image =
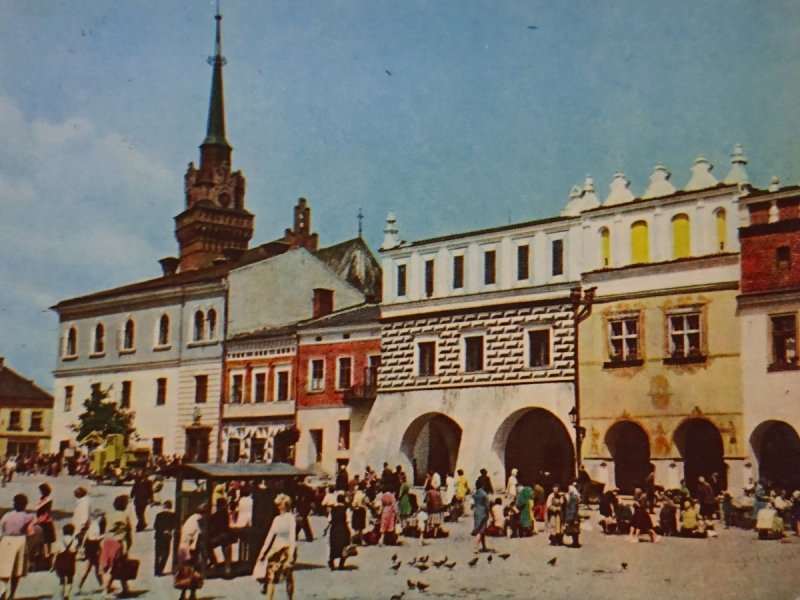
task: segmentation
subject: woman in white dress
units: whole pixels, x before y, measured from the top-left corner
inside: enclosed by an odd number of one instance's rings
[[[279,494],[274,501],[279,513],[273,520],[254,567],[253,578],[259,580],[264,579],[267,585],[266,594],[268,600],[273,600],[275,591],[275,585],[285,579],[288,599],[292,600],[294,589],[293,574],[292,569],[295,561],[296,543],[296,520],[294,515],[291,511],[291,500],[286,494]]]

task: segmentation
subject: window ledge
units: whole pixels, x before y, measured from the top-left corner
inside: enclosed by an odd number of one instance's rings
[[[137,351],[135,348],[124,348],[119,350],[119,354],[122,355],[126,355],[133,354]]]
[[[166,351],[171,349],[171,344],[166,344],[168,345],[157,345],[153,347],[153,352],[159,352]]]
[[[767,372],[772,372],[791,371],[800,370],[800,365],[799,367],[796,361],[794,362],[786,362],[774,363],[768,366]]]
[[[707,361],[707,355],[697,355],[695,356],[679,356],[667,357],[662,360],[663,364],[668,365],[676,365],[697,364],[701,364]]]
[[[553,368],[553,364],[547,364],[545,365],[536,365],[534,366],[530,365],[524,368],[527,370],[530,371],[545,371]]]
[[[436,377],[436,373],[432,373],[430,374],[420,374],[416,375],[416,379],[421,380],[425,380],[430,379]]]
[[[614,360],[607,362],[603,363],[603,368],[606,369],[622,368],[631,367],[641,367],[644,363],[644,359],[638,358],[639,359],[619,360]]]
[[[219,342],[218,338],[213,340],[198,340],[189,342],[187,345],[188,348],[201,347],[217,345]]]
[[[90,358],[100,358],[105,357],[106,353],[104,351],[102,352],[95,352],[90,354],[89,357]]]
[[[489,373],[490,371],[486,369],[483,369],[467,370],[466,369],[461,372],[464,374],[476,374]]]
[[[325,388],[316,388],[312,389],[308,389],[307,392],[310,394],[319,394],[324,392],[325,390]]]
[[[74,354],[72,355],[66,355],[62,357],[62,361],[65,362],[74,361],[78,359],[79,358],[79,354]]]

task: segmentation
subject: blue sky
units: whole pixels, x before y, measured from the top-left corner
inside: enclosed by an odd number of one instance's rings
[[[388,209],[396,211],[402,236],[409,240],[557,214],[566,202],[570,188],[591,173],[602,200],[615,170],[625,171],[637,196],[643,192],[654,163],[666,163],[677,188],[685,186],[694,157],[705,153],[723,178],[734,142],[744,143],[751,181],[764,188],[773,174],[786,184],[800,182],[800,8],[791,1],[494,1],[222,0],[228,137],[234,149],[234,165],[247,176],[247,207],[256,214],[256,243],[280,236],[298,196],[308,197],[323,245],[355,236],[357,210],[364,209],[366,239],[376,249]],[[183,173],[203,140],[211,71],[205,61],[213,46],[213,4],[205,0],[34,0],[0,0],[0,242],[0,352],[10,365],[49,388],[57,349],[57,318],[48,308],[60,299],[159,275],[157,259],[177,252],[172,219],[183,207]]]

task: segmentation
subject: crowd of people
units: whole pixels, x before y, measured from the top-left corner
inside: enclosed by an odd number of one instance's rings
[[[271,599],[278,584],[285,583],[289,599],[294,595],[293,565],[297,559],[298,539],[315,540],[310,515],[325,517],[329,551],[327,565],[333,571],[345,569],[347,561],[365,547],[410,544],[426,545],[449,535],[448,525],[470,515],[475,552],[492,552],[487,540],[493,537],[524,538],[541,535],[551,544],[581,548],[582,521],[590,517],[579,508],[586,503],[590,481],[584,469],[564,487],[547,473],[539,473],[539,482],[520,481],[518,469],[512,469],[504,485],[496,490],[486,469],[481,469],[473,483],[460,468],[454,473],[427,472],[416,487],[401,467],[384,463],[380,473],[367,466],[363,474],[349,475],[345,465],[338,470],[330,485],[312,487],[300,479],[280,493],[270,495],[266,481],[230,481],[217,484],[210,494],[211,502],[193,502],[190,514],[180,524],[170,500],[159,502],[153,523],[155,576],[171,575],[182,600],[193,599],[210,569],[232,578],[231,564],[254,565],[252,576],[262,583],[262,591]],[[14,495],[13,508],[0,519],[0,599],[10,599],[26,570],[52,570],[58,578],[63,598],[70,598],[76,576],[79,592],[92,576],[106,596],[113,598],[117,581],[122,597],[129,592],[128,582],[137,577],[139,561],[131,554],[135,533],[148,530],[147,514],[156,501],[155,464],[151,472],[136,472],[129,492],[115,497],[110,512],[92,505],[87,487],[77,486],[71,519],[57,531],[53,516],[52,487],[45,481],[38,486],[39,497],[31,507],[25,494]],[[718,528],[736,526],[745,513],[762,538],[782,538],[787,521],[795,535],[800,535],[800,491],[789,492],[764,480],[749,483],[742,498],[733,499],[715,476],[697,478],[689,488],[684,480],[677,489],[669,490],[656,486],[652,472],[630,497],[621,496],[618,489],[607,489],[599,499],[599,525],[606,535],[625,535],[631,541],[676,536],[695,538],[716,537]],[[261,527],[254,527],[254,497],[258,492],[275,507]],[[19,463],[3,466],[3,479],[11,482]],[[32,462],[52,474],[47,457]],[[171,564],[173,538],[178,540],[175,564]]]

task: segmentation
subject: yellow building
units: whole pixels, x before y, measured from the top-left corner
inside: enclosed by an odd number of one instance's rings
[[[22,455],[27,456],[48,451],[50,443],[51,426],[54,400],[53,396],[5,365],[4,359],[0,356],[0,457],[4,458],[9,455]]]
[[[699,476],[719,475],[721,483],[735,489],[740,485],[746,449],[741,437],[743,411],[739,353],[739,328],[735,326],[738,283],[738,254],[720,254],[708,257],[680,259],[656,264],[642,264],[587,273],[584,278],[585,285],[598,287],[592,315],[579,327],[582,423],[586,433],[582,448],[585,463],[593,477],[627,493],[642,485],[650,469],[655,466],[656,484],[671,488],[678,487],[683,478],[692,490]]]

